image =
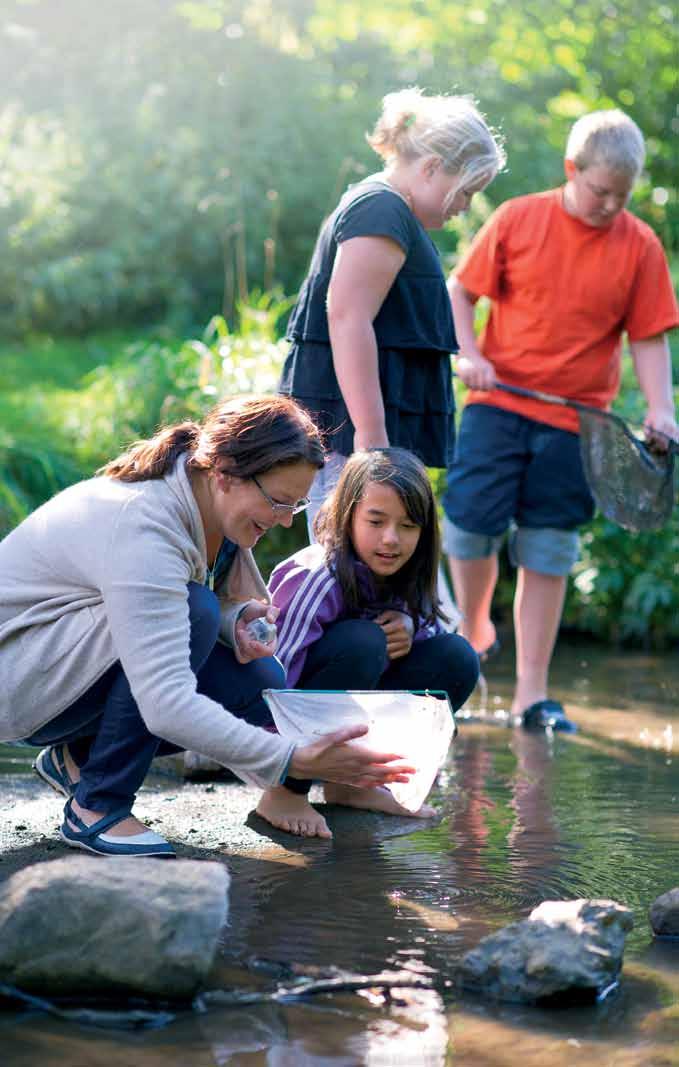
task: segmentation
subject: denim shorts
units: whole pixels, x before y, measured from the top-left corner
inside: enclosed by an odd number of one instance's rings
[[[449,470],[444,501],[444,548],[449,554],[462,559],[481,558],[496,552],[507,531],[511,529],[510,554],[515,563],[546,574],[566,575],[577,558],[578,546],[577,527],[591,519],[594,512],[594,502],[587,486],[581,461],[578,435],[489,405],[473,403],[463,410],[453,462]]]
[[[317,472],[309,492],[310,504],[306,511],[306,517],[309,540],[311,544],[315,543],[315,536],[313,530],[313,522],[324,501],[333,491],[338,482],[343,469],[349,457],[333,451],[326,453],[324,467]]]

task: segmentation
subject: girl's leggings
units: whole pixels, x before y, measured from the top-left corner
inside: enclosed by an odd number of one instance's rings
[[[475,687],[479,674],[478,655],[465,639],[455,634],[445,633],[414,643],[408,655],[393,661],[387,658],[386,637],[379,625],[369,620],[348,620],[333,624],[309,650],[298,688],[328,690],[348,689],[413,690],[441,690],[446,692],[454,710],[460,708]],[[284,782],[287,789],[300,794],[308,793],[311,781],[289,778]]]
[[[123,806],[130,808],[155,756],[182,751],[149,732],[141,716],[120,663],[116,663],[73,704],[25,740],[34,745],[65,743],[82,774],[74,795],[79,805],[87,809],[107,813]],[[284,669],[274,657],[261,658],[246,664],[239,664],[232,650],[217,641],[220,621],[219,603],[215,593],[194,582],[188,584],[190,624],[190,664],[196,675],[198,691],[221,704],[235,715],[254,725],[272,728],[272,720],[261,694],[264,688],[282,688],[285,684]]]

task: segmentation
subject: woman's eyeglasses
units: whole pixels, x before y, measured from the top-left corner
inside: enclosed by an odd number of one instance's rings
[[[272,509],[275,513],[295,515],[304,511],[310,506],[310,500],[304,497],[294,504],[287,504],[279,502],[270,497],[264,489],[256,477],[252,474],[251,479],[257,487]]]

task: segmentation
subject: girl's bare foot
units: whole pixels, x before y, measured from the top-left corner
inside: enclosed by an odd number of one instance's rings
[[[417,812],[412,812],[407,809],[397,802],[390,790],[384,787],[364,788],[353,787],[331,783],[327,783],[323,786],[326,803],[356,807],[363,809],[416,818],[431,818],[437,814],[436,809],[424,803]]]
[[[257,813],[275,827],[299,836],[331,838],[332,834],[324,818],[308,801],[305,796],[294,793],[283,786],[276,786],[264,792],[256,809]]]

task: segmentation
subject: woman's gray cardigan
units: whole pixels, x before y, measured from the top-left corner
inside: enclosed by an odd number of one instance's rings
[[[172,472],[160,479],[128,483],[102,476],[73,485],[43,505],[0,542],[0,740],[26,738],[78,699],[115,661],[120,661],[149,732],[181,747],[197,751],[233,769],[240,776],[263,787],[280,782],[294,746],[276,734],[247,724],[196,690],[196,678],[189,664],[188,582],[204,583],[206,575],[206,546],[201,518],[185,467],[185,457],[181,457]],[[239,550],[223,587],[217,590],[222,606],[221,638],[232,645],[234,620],[245,600],[268,598],[251,551]]]

